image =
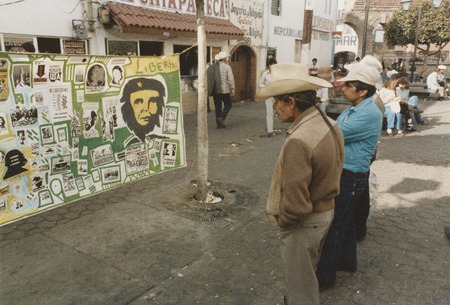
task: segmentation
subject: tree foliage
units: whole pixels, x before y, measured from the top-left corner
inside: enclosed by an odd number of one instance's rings
[[[385,40],[389,46],[397,45],[404,46],[410,44],[415,45],[416,30],[418,42],[416,47],[424,52],[429,56],[438,52],[450,42],[450,6],[447,0],[443,0],[439,8],[434,8],[430,0],[420,0],[413,3],[408,11],[402,11],[402,9],[395,11],[391,19],[385,26]],[[430,48],[433,44],[438,49],[431,54]],[[420,26],[418,28],[417,23],[419,15],[419,10],[421,10]]]

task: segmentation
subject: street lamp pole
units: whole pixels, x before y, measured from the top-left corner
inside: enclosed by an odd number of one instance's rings
[[[363,31],[363,38],[361,54],[361,58],[364,58],[366,52],[367,42],[367,38],[368,22],[369,10],[370,4],[370,0],[366,0],[365,3],[365,15]]]
[[[415,41],[414,46],[413,61],[411,66],[411,70],[410,81],[412,84],[414,80],[414,73],[416,70],[416,65],[415,67],[417,49],[418,39],[418,35],[422,13],[422,7],[419,7],[418,14],[417,22],[416,26],[415,35]]]

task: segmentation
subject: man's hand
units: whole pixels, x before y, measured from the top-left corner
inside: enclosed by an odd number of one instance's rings
[[[230,95],[233,96],[235,95],[235,89],[231,89],[230,91]]]

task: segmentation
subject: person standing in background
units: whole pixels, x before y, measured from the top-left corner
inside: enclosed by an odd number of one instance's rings
[[[326,115],[327,108],[329,104],[329,99],[328,88],[318,88],[320,89],[316,89],[317,97],[318,98],[320,99],[320,102],[318,106]]]
[[[318,76],[319,66],[318,68],[317,62],[317,58],[313,58],[312,61],[312,66],[309,67],[309,74],[312,76]]]
[[[343,83],[341,90],[345,99],[350,102],[349,107],[343,111],[336,120],[343,135],[345,143],[344,150],[344,163],[340,181],[340,193],[335,199],[334,217],[324,243],[316,273],[317,279],[321,290],[334,287],[336,279],[336,271],[357,272],[357,251],[354,212],[357,202],[363,193],[367,185],[370,163],[378,143],[382,126],[382,115],[379,109],[373,102],[373,96],[376,91],[376,85],[380,80],[380,75],[378,70],[364,63],[358,63],[349,68],[347,76],[341,79]]]
[[[274,120],[274,108],[273,110],[274,99],[275,98],[271,97],[265,100],[266,110],[266,120],[268,136],[269,137],[275,136],[273,128]],[[271,82],[271,67],[273,64],[277,64],[276,58],[272,57],[268,59],[267,65],[268,69],[263,73],[259,81],[259,88],[261,88],[267,85]]]

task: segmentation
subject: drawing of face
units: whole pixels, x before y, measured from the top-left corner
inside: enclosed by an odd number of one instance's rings
[[[158,91],[152,90],[142,90],[132,93],[130,96],[130,100],[133,110],[136,121],[139,125],[144,126],[148,124],[151,116],[156,114],[158,111],[158,104],[157,100],[159,99],[160,95]]]
[[[129,129],[131,131],[143,142],[146,136],[153,131],[156,126],[160,127],[160,116],[162,116],[164,104],[165,104],[166,90],[162,82],[156,79],[140,77],[140,78],[132,79],[125,84],[122,96],[120,100],[123,104],[121,108],[123,118]]]

